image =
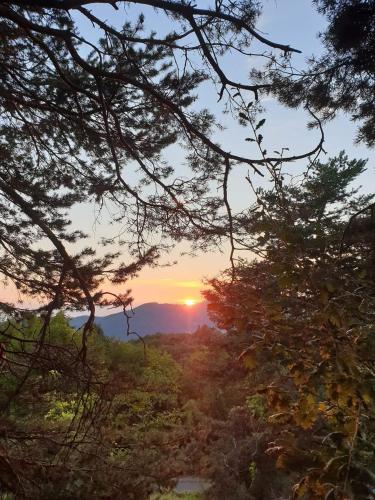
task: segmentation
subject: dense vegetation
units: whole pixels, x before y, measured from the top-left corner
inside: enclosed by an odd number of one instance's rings
[[[312,166],[301,182],[287,181],[281,173],[275,176],[275,189],[258,191],[261,202],[251,209],[252,219],[249,229],[254,247],[262,258],[249,262],[243,261],[234,280],[232,275],[211,281],[212,289],[205,294],[211,302],[212,313],[220,326],[234,332],[248,331],[248,344],[241,357],[254,375],[254,389],[267,400],[268,420],[280,432],[267,451],[277,458],[277,466],[290,473],[297,471],[300,477],[293,489],[295,497],[312,498],[370,498],[374,491],[375,384],[374,375],[374,302],[375,296],[374,267],[374,211],[373,196],[360,195],[352,183],[366,166],[364,161],[350,160],[342,152],[338,157]]]
[[[148,336],[146,349],[141,341],[127,343],[106,338],[97,328],[90,336],[87,355],[91,372],[83,377],[90,381],[83,391],[73,364],[82,342],[82,334],[70,328],[62,313],[53,317],[46,340],[59,348],[44,352],[44,367],[33,367],[21,388],[11,362],[13,351],[27,353],[41,319],[35,317],[3,325],[4,342],[1,404],[8,409],[2,420],[4,454],[1,463],[1,489],[31,498],[145,498],[172,487],[179,475],[199,475],[213,481],[206,497],[217,500],[290,498],[371,498],[374,488],[375,393],[374,388],[374,247],[372,214],[367,215],[372,197],[358,194],[351,184],[365,169],[365,161],[350,160],[343,154],[311,168],[308,175],[299,181],[275,177],[276,187],[260,192],[264,204],[251,208],[253,220],[251,231],[262,259],[246,262],[220,279],[212,280],[206,294],[212,316],[222,331],[201,327],[196,333]],[[357,213],[348,225],[348,214]]]
[[[100,390],[92,389],[85,397],[90,398],[89,408],[83,416],[75,386],[62,379],[57,369],[42,373],[36,370],[29,378],[27,384],[9,410],[7,427],[12,426],[13,432],[2,437],[9,463],[3,461],[1,467],[1,490],[15,492],[15,497],[40,498],[148,498],[149,494],[172,487],[178,476],[192,474],[210,478],[214,484],[208,498],[269,498],[291,487],[291,479],[275,469],[275,459],[265,453],[268,442],[276,438],[277,434],[266,422],[264,404],[261,397],[253,396],[253,377],[238,359],[244,340],[237,336],[225,335],[207,327],[203,327],[194,334],[172,334],[149,337],[146,355],[141,343],[124,343],[106,338],[97,332],[91,339],[89,353]],[[62,314],[52,320],[51,332],[64,350],[76,349],[77,334],[70,328]],[[2,386],[12,388],[12,376],[2,375]],[[34,328],[36,319],[31,319],[29,327]],[[264,483],[264,474],[273,478]]]
[[[13,400],[3,425],[14,430],[2,436],[8,459],[1,462],[1,489],[15,494],[15,498],[24,495],[29,498],[146,498],[154,491],[172,486],[176,477],[186,474],[197,474],[214,479],[214,498],[245,498],[250,487],[259,492],[265,490],[261,482],[255,486],[255,460],[259,460],[267,470],[273,461],[262,454],[264,423],[254,420],[255,413],[265,411],[258,399],[247,398],[252,385],[246,369],[237,361],[240,339],[227,336],[203,326],[196,334],[157,335],[148,339],[146,353],[141,343],[110,340],[97,331],[90,339],[89,354],[94,380],[84,397],[88,399],[84,411],[73,381],[62,379],[59,370],[33,371],[17,398]],[[80,338],[61,314],[52,319],[50,334],[63,352],[69,353],[79,347]],[[5,370],[2,375],[2,404],[12,390],[13,376]],[[12,338],[19,331],[16,324],[7,329]],[[28,328],[35,331],[37,319],[30,317]],[[6,350],[11,350],[12,339]]]

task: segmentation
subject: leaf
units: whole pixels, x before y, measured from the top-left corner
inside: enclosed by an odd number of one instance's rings
[[[267,119],[261,119],[258,123],[255,128],[255,130],[257,130],[263,126],[266,120]]]
[[[324,498],[324,500],[334,500],[335,496],[335,488],[331,488],[326,494]]]
[[[244,113],[240,112],[239,114],[240,115],[238,116],[244,120],[248,120],[247,114],[246,116]]]
[[[291,416],[290,412],[278,412],[268,417],[268,422],[272,424],[284,424],[290,421],[291,417]]]
[[[263,136],[260,134],[259,133],[257,141],[259,145],[262,141],[263,139]]]
[[[255,353],[247,352],[242,358],[244,366],[248,369],[251,370],[255,369],[257,364],[256,358],[254,354]]]
[[[306,482],[306,478],[303,478],[298,484],[293,487],[293,498],[302,498],[307,492]]]
[[[276,468],[279,469],[285,469],[287,466],[286,461],[285,459],[287,458],[285,454],[280,454],[282,455],[279,455],[276,461]]]
[[[249,466],[248,469],[249,477],[251,481],[253,481],[255,477],[257,470],[256,463],[252,461]]]
[[[325,402],[321,402],[318,404],[318,408],[320,412],[325,413],[327,410],[327,404]]]
[[[244,366],[250,370],[254,369],[256,367],[257,361],[256,362],[255,348],[256,347],[252,346],[246,349],[239,355],[238,360],[240,360],[243,362]]]
[[[333,457],[325,464],[324,471],[328,471],[330,469],[334,466],[337,467],[337,462],[339,462],[346,459],[346,455],[338,455],[340,456],[335,456]]]
[[[333,325],[339,328],[340,326],[341,328],[342,324],[340,316],[334,312],[332,312],[329,316],[329,318],[328,318],[332,325]]]
[[[255,139],[248,137],[244,139],[246,140],[244,141],[252,142],[256,142]]]
[[[365,382],[361,388],[360,391],[362,399],[367,405],[371,404],[371,403],[374,399],[374,389],[373,384],[369,382]]]
[[[314,395],[308,394],[301,397],[297,406],[294,412],[294,416],[296,423],[306,430],[310,428],[315,422],[318,415],[319,410]]]

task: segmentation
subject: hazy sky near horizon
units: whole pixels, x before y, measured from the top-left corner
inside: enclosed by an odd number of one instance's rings
[[[188,251],[188,244],[179,244],[171,254],[161,259],[161,263],[178,260],[174,266],[144,269],[137,278],[120,288],[132,288],[136,306],[149,301],[181,303],[186,299],[202,300],[200,294],[202,279],[212,277],[229,266],[229,250],[224,247],[221,252],[217,251],[201,253],[194,258],[186,255],[181,257],[179,253]],[[294,65],[302,67],[306,59],[313,54],[318,54],[322,48],[317,34],[324,29],[325,21],[316,11],[311,0],[265,0],[262,15],[257,27],[272,40],[290,45],[301,50],[302,54],[293,56]],[[284,108],[273,99],[267,97],[263,102],[266,109],[264,115],[267,119],[263,132],[266,148],[271,151],[286,146],[290,147],[292,152],[300,153],[312,149],[318,140],[317,131],[307,131],[306,126],[308,119],[304,112]],[[350,158],[368,158],[368,169],[360,181],[365,192],[374,191],[375,181],[375,152],[370,150],[363,145],[355,145],[356,126],[351,122],[349,117],[343,115],[325,126],[325,149],[330,157],[345,149]],[[198,107],[207,107],[215,112],[226,128],[214,138],[227,150],[247,156],[251,156],[251,145],[243,139],[249,134],[227,115],[223,115],[217,103],[217,95],[203,85],[197,103]],[[114,229],[108,225],[104,215],[101,223],[96,220],[95,206],[78,206],[73,210],[72,217],[76,226],[81,228],[90,235],[88,244],[95,246],[103,236],[108,237]],[[156,26],[167,33],[169,26],[166,17],[146,7],[142,8],[115,11],[109,7],[95,7],[101,9],[107,20],[117,26],[121,25],[129,14],[143,11],[146,15],[146,27]],[[244,180],[247,170],[236,167],[232,173],[229,194],[230,200],[236,208],[240,208],[252,202],[249,186]],[[225,70],[234,78],[245,80],[253,62],[234,55],[224,59]],[[9,288],[0,292],[0,300],[15,300],[18,296]],[[177,165],[181,159],[178,149],[170,148],[168,160]],[[288,166],[289,171],[298,173],[302,170],[306,161]],[[86,23],[79,26],[86,36],[92,35],[92,26]],[[199,0],[195,4],[204,7],[210,2]],[[256,182],[262,183],[261,179],[255,179]]]

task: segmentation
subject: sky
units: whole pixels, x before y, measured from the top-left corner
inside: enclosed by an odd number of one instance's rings
[[[173,303],[184,303],[188,298],[197,302],[202,300],[200,291],[204,286],[202,282],[217,275],[229,265],[229,246],[210,252],[200,253],[194,257],[179,255],[189,249],[186,244],[180,244],[172,252],[161,259],[161,265],[177,260],[176,265],[146,268],[140,272],[138,277],[127,284],[124,288],[131,288],[135,306],[148,302]],[[325,19],[314,10],[312,1],[304,0],[265,0],[262,15],[257,27],[260,31],[274,41],[288,44],[301,50],[302,54],[294,55],[293,64],[302,67],[306,59],[313,54],[318,55],[322,48],[317,34],[325,28]],[[290,147],[293,152],[299,153],[312,149],[319,139],[316,131],[309,131],[305,128],[309,118],[302,112],[286,109],[273,99],[266,98],[263,103],[267,120],[262,132],[265,138],[265,147],[271,151],[283,147]],[[342,115],[325,126],[325,149],[330,157],[345,149],[350,158],[369,158],[367,171],[361,178],[363,192],[370,192],[375,184],[375,153],[362,145],[354,145],[356,127],[347,116]],[[244,139],[249,133],[223,113],[217,102],[217,95],[204,85],[199,93],[198,106],[205,106],[214,111],[218,118],[225,125],[225,130],[218,132],[215,140],[221,143],[225,149],[247,156],[251,155],[251,145]],[[102,215],[101,222],[96,220],[96,207],[80,205],[74,209],[72,215],[75,225],[89,234],[88,244],[95,246],[103,236],[110,236],[115,229],[109,226],[106,217]],[[143,11],[146,15],[146,26],[154,25],[162,32],[167,32],[170,27],[165,16],[147,8],[115,11],[111,8],[94,6],[107,21],[118,27],[125,21],[127,15]],[[244,179],[247,171],[241,168],[232,172],[229,188],[229,199],[234,208],[241,208],[252,202],[250,190]],[[253,63],[238,56],[224,58],[223,64],[226,71],[237,79],[246,82],[247,74]],[[182,160],[178,148],[171,148],[168,152],[169,160],[176,165]],[[17,296],[12,289],[8,288],[0,292],[0,299],[15,300]],[[85,36],[95,36],[92,26],[79,20],[81,30]],[[296,173],[303,169],[305,162],[292,164],[289,168]],[[203,8],[209,5],[208,1],[197,0],[196,5]],[[263,180],[253,179],[261,184]]]
[[[187,297],[197,301],[201,300],[202,281],[218,274],[229,266],[229,247],[223,247],[222,252],[202,253],[193,258],[188,256],[180,257],[179,252],[185,249],[185,245],[180,246],[168,257],[179,261],[172,267],[149,269],[144,269],[135,280],[130,283],[136,305],[149,301],[166,302],[183,302]],[[273,40],[287,43],[302,50],[302,55],[295,55],[295,64],[303,65],[306,58],[321,51],[321,44],[317,34],[325,28],[325,19],[315,11],[311,0],[269,0],[264,3],[263,14],[258,25],[259,29]],[[264,136],[273,149],[284,146],[295,144],[298,151],[303,152],[316,143],[317,135],[306,130],[307,116],[294,110],[285,109],[276,102],[272,100],[265,103],[267,121],[264,127]],[[344,148],[350,157],[369,158],[368,170],[361,179],[363,191],[370,192],[375,185],[375,154],[363,145],[354,145],[356,126],[344,115],[325,126],[326,148],[328,156],[333,156]],[[247,132],[231,121],[226,130],[220,135],[220,141],[230,150],[248,154],[248,144],[243,140]],[[232,204],[250,199],[250,194],[244,181],[244,172],[239,172],[232,175],[232,182],[230,188],[230,196]],[[242,78],[246,78],[246,62],[233,56],[225,62],[226,70],[238,72],[241,67]],[[205,105],[215,107],[217,98],[212,92],[200,96]],[[296,171],[303,168],[303,164],[292,164]],[[207,2],[199,0],[197,6],[206,6]]]

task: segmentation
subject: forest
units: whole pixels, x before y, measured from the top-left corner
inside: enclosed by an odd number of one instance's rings
[[[82,346],[82,337],[60,312],[51,319],[42,366],[33,369],[20,391],[15,371],[3,369],[1,405],[13,396],[2,421],[8,460],[2,462],[2,483],[10,492],[24,489],[29,498],[181,498],[168,495],[179,476],[192,475],[209,479],[212,485],[205,497],[215,499],[288,498],[293,490],[295,498],[339,498],[335,492],[349,488],[353,498],[371,498],[375,472],[374,451],[374,403],[373,364],[375,345],[370,321],[375,303],[369,292],[371,286],[372,260],[372,235],[370,231],[370,253],[361,233],[359,251],[339,251],[347,207],[358,211],[369,203],[368,197],[358,196],[350,185],[366,166],[364,161],[348,160],[344,153],[325,164],[317,164],[303,184],[283,190],[284,202],[271,219],[256,216],[252,232],[269,256],[266,260],[242,263],[235,285],[226,277],[213,280],[205,292],[211,313],[221,330],[203,326],[192,334],[160,334],[127,343],[105,337],[99,328],[90,334],[87,354],[90,370],[88,388],[83,392],[78,379],[86,374],[68,371]],[[43,320],[31,315],[20,322],[10,321],[2,328],[4,353],[22,352],[25,359],[33,352],[33,342]],[[273,208],[274,189],[262,194]],[[354,230],[347,245],[359,236]],[[296,241],[301,251],[296,256]]]
[[[280,31],[265,34],[263,13],[269,8],[268,1],[220,0],[193,3],[188,0],[1,0],[0,5],[0,411],[0,500],[32,499],[217,500],[370,500],[375,498],[375,208],[373,150],[375,143],[375,0],[315,0],[303,3],[322,18],[317,54],[300,60],[298,44],[279,41]],[[226,254],[226,265],[219,274],[208,276],[201,287],[213,328],[202,324],[195,332],[142,335],[132,329],[132,283],[142,271],[173,266],[166,258],[183,244],[182,256],[190,255],[193,274],[194,256]],[[105,334],[95,322],[98,312],[114,308],[123,312],[124,339]],[[205,485],[201,492],[180,492],[180,478],[196,478]],[[76,313],[86,314],[83,326],[73,329],[71,319]],[[286,23],[282,32],[293,41],[298,29]],[[101,238],[92,237],[97,225],[104,228]],[[352,154],[355,142],[367,156]],[[276,104],[293,119],[280,118]]]

